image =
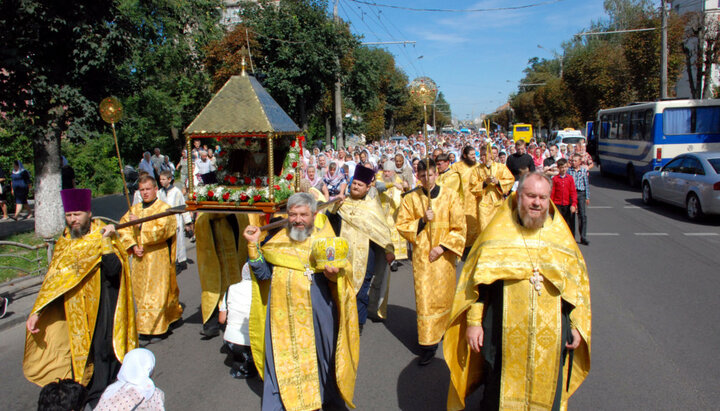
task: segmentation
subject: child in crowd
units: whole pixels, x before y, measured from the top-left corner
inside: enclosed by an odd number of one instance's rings
[[[575,183],[573,177],[567,174],[568,168],[568,160],[564,158],[557,160],[558,172],[560,173],[552,178],[552,190],[551,199],[558,209],[569,227],[573,222],[571,220],[577,208],[577,195]]]
[[[242,379],[254,377],[257,373],[250,347],[249,322],[252,293],[252,282],[249,265],[245,263],[242,269],[242,280],[229,286],[227,291],[221,300],[219,308],[219,323],[227,325],[223,336],[225,345],[231,357],[232,363],[230,373],[234,378]]]

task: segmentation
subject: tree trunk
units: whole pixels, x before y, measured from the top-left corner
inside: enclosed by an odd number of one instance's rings
[[[60,142],[60,131],[57,127],[58,121],[51,115],[52,120],[44,122],[47,126],[43,135],[37,135],[34,141],[35,189],[35,232],[40,236],[47,239],[60,234],[64,228],[65,224],[63,207],[60,194],[61,186],[61,165]]]
[[[693,78],[693,70],[692,57],[690,49],[683,44],[683,49],[685,56],[686,70],[688,78],[688,83],[690,88],[691,98],[696,99],[697,97],[697,92]]]
[[[325,146],[330,146],[331,144],[331,138],[332,134],[331,129],[331,124],[330,117],[326,117],[325,126],[326,126],[325,141]]]

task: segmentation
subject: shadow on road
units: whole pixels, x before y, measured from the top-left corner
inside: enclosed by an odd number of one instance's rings
[[[644,208],[649,211],[670,219],[699,226],[720,226],[720,217],[716,216],[705,216],[697,221],[692,221],[687,218],[683,208],[655,201],[649,206],[647,206],[643,203],[641,198],[626,198],[625,201],[629,204]]]
[[[400,410],[410,410],[414,411],[425,410],[441,410],[446,409],[446,394],[450,379],[449,371],[443,359],[439,358],[435,358],[429,365],[420,367],[414,358],[401,372],[398,379],[397,389],[398,405]]]
[[[392,333],[395,338],[399,341],[411,352],[416,355],[420,354],[417,337],[416,312],[406,307],[394,305],[388,305],[388,320],[384,322],[385,327]]]
[[[623,177],[615,176],[609,176],[605,177],[601,176],[600,171],[591,171],[590,176],[590,181],[591,187],[605,188],[614,190],[619,191],[625,191],[629,192],[640,193],[639,187],[630,187],[627,183]]]
[[[196,312],[190,316],[185,319],[184,318],[184,322],[192,324],[202,324],[202,315],[201,308],[202,307],[198,306]]]

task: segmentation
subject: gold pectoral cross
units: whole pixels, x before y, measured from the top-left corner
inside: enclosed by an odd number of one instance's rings
[[[534,268],[532,277],[529,280],[531,284],[533,284],[534,287],[538,294],[539,295],[541,295],[541,291],[542,287],[543,277],[540,273],[538,268]]]

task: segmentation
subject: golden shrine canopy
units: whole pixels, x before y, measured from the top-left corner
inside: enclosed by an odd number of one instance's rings
[[[200,113],[185,130],[185,135],[189,137],[212,137],[235,136],[266,134],[294,134],[301,133],[300,129],[273,98],[254,77],[244,74],[232,76],[203,109]]]

